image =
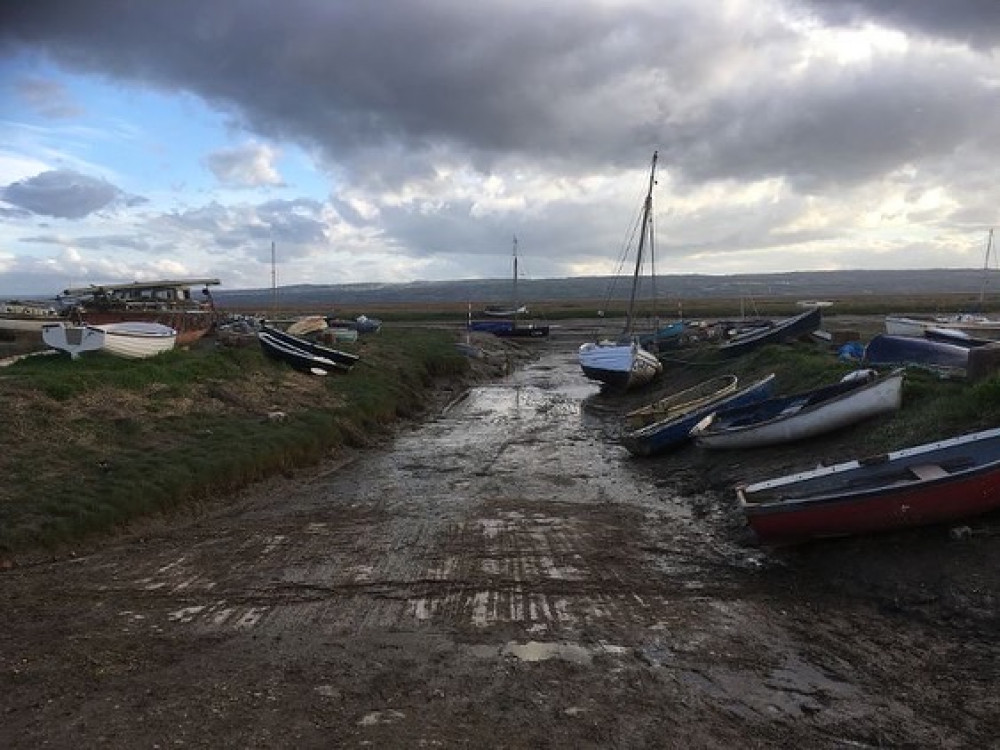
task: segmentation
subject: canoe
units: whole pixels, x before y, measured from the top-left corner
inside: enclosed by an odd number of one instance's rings
[[[771,479],[737,487],[737,499],[749,525],[761,543],[775,545],[788,544],[818,538],[870,533],[961,520],[1000,508],[1000,427],[989,430]]]
[[[816,306],[811,308],[796,316],[782,320],[770,325],[753,329],[745,333],[739,334],[719,346],[719,352],[728,356],[739,356],[766,344],[787,342],[820,328],[822,320],[821,307]]]
[[[651,456],[679,446],[687,442],[692,428],[701,420],[718,409],[746,405],[768,398],[772,393],[775,377],[773,373],[737,391],[736,377],[732,375],[714,379],[674,395],[675,403],[665,411],[657,421],[623,432],[620,442],[635,456]],[[716,389],[713,394],[698,396],[699,389],[704,388],[707,393],[714,385]],[[669,397],[660,401],[669,401]]]
[[[784,397],[774,398],[747,406],[717,411],[701,420],[691,431],[691,436],[698,445],[710,448],[728,449],[760,447],[804,439],[845,427],[869,418],[897,411],[901,406],[904,369],[898,369],[880,377],[870,370],[856,371],[838,383]]]

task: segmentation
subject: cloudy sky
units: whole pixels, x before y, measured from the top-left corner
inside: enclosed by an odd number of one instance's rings
[[[491,278],[509,275],[512,237],[518,236],[521,270],[530,278],[613,274],[642,198],[653,150],[661,154],[654,197],[657,273],[728,273],[826,269],[982,267],[989,231],[1000,215],[1000,7],[998,0],[531,0],[148,0],[8,0],[0,5],[0,295],[53,294],[70,285],[189,276],[218,276],[229,289],[271,286],[271,242],[275,243],[279,284]]]

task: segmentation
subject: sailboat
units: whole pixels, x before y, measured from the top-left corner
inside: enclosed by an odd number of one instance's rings
[[[520,323],[519,317],[528,313],[526,305],[519,305],[517,288],[518,282],[518,243],[516,235],[513,239],[513,270],[512,303],[511,307],[507,309],[486,308],[483,313],[496,319],[489,320],[470,320],[467,328],[471,331],[488,332],[500,337],[539,338],[547,337],[550,332],[550,326],[531,323]]]
[[[620,337],[615,341],[586,342],[579,349],[579,361],[586,377],[600,382],[609,389],[623,391],[640,387],[652,381],[662,373],[662,364],[654,354],[643,348],[634,333],[636,295],[647,242],[652,253],[652,193],[655,182],[655,171],[658,154],[654,151],[650,173],[648,190],[643,206],[634,274],[625,327]]]

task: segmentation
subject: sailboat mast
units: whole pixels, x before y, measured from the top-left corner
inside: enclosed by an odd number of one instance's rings
[[[986,288],[988,281],[988,269],[989,259],[992,247],[993,237],[993,228],[989,229],[987,245],[984,262],[983,273],[983,278],[981,290],[979,308],[982,313],[984,310]]]
[[[513,238],[513,283],[512,287],[513,303],[512,307],[514,320],[516,321],[518,313],[518,294],[517,292],[518,276],[517,238],[516,239],[516,234]]]
[[[650,173],[648,190],[644,203],[637,254],[630,300],[627,313],[625,335],[631,335],[634,322],[634,311],[640,271],[642,266],[646,237],[650,230],[652,209],[652,195],[655,182],[655,170],[658,156],[658,152],[654,151]]]

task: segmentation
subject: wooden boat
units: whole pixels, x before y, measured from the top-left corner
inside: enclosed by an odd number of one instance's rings
[[[899,369],[880,377],[869,369],[850,374],[838,383],[789,396],[774,398],[747,406],[716,411],[697,424],[691,431],[691,436],[698,445],[710,448],[747,448],[771,445],[808,438],[844,427],[872,417],[897,411],[901,405],[904,371]]]
[[[654,151],[650,173],[648,190],[644,201],[641,222],[638,232],[639,237],[629,305],[627,309],[626,324],[621,336],[615,341],[606,340],[584,343],[578,350],[579,361],[585,376],[598,381],[610,389],[624,391],[646,385],[662,373],[662,364],[654,354],[642,347],[634,333],[636,295],[647,241],[652,248],[652,194],[655,183],[655,171],[658,154]]]
[[[863,363],[870,365],[885,365],[889,366],[916,365],[933,369],[954,370],[964,371],[968,366],[970,348],[959,344],[928,339],[924,337],[896,336],[885,334],[878,334],[866,345],[863,356]]]
[[[793,340],[820,328],[822,320],[821,306],[814,306],[796,316],[782,320],[738,334],[719,346],[719,351],[728,356],[736,356],[744,354],[765,344],[780,343]]]
[[[221,284],[217,278],[194,278],[117,284],[92,285],[64,290],[60,299],[65,304],[71,301],[74,306],[71,317],[76,323],[103,324],[136,321],[158,323],[174,329],[177,333],[176,344],[181,347],[193,344],[211,331],[219,319],[208,287]],[[197,286],[202,286],[201,299],[196,299],[191,290]]]
[[[650,456],[681,445],[689,440],[691,430],[698,422],[718,409],[747,405],[768,398],[772,392],[775,375],[771,374],[739,390],[736,376],[728,375],[713,379],[661,400],[647,407],[629,413],[626,417],[636,421],[650,419],[654,420],[623,432],[621,442],[635,456]]]
[[[738,384],[738,376],[731,374],[726,374],[704,381],[686,389],[668,395],[627,413],[624,418],[624,427],[628,430],[635,430],[698,407],[706,403],[713,402],[736,391]]]
[[[534,323],[523,323],[519,320],[521,316],[527,314],[528,310],[526,306],[519,304],[517,287],[518,283],[518,243],[515,235],[513,242],[513,270],[512,307],[505,309],[488,308],[484,310],[484,314],[494,319],[486,320],[468,320],[468,330],[473,331],[490,333],[498,337],[511,338],[545,338],[549,336],[551,326]]]
[[[87,326],[102,331],[104,335],[103,350],[113,355],[133,359],[141,359],[151,357],[174,348],[177,337],[177,330],[159,323],[143,321],[125,321],[121,322]]]
[[[76,325],[69,323],[48,323],[41,330],[43,343],[55,349],[69,353],[72,359],[77,359],[81,353],[89,351],[97,351],[103,348],[105,344],[105,332],[92,326]]]
[[[922,525],[956,521],[1000,508],[1000,427],[988,430],[737,487],[737,498],[751,528],[763,544],[787,544],[817,538],[869,533]]]
[[[263,353],[271,359],[282,362],[301,372],[322,376],[332,372],[350,370],[349,366],[299,347],[286,340],[280,339],[268,331],[262,330],[257,335]]]
[[[269,339],[282,343],[293,348],[349,368],[353,367],[361,359],[358,355],[322,345],[297,336],[292,335],[271,326],[263,325],[260,333],[267,333]]]

